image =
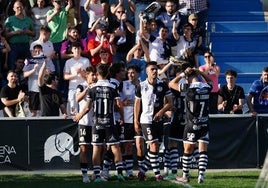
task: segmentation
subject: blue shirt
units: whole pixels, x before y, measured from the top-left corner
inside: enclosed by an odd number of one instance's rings
[[[263,83],[263,81],[261,80],[255,80],[252,84],[249,90],[249,94],[251,94],[253,96],[254,100],[254,110],[258,113],[268,113],[268,84]]]

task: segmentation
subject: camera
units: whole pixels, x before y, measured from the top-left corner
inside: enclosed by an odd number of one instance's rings
[[[145,24],[146,23],[155,18],[155,14],[158,12],[161,7],[161,5],[157,2],[153,2],[147,6],[144,11],[141,12],[142,16],[142,20]]]

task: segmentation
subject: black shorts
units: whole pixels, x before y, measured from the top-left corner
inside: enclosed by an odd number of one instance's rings
[[[144,136],[146,142],[150,142],[157,141],[162,142],[163,136],[163,122],[154,122],[151,124],[141,124],[142,130],[142,132]]]
[[[194,144],[200,141],[200,142],[204,142],[208,144],[209,143],[209,139],[208,130],[209,132],[208,124],[206,123],[201,123],[198,125],[193,125],[192,123],[188,123],[185,127],[183,137],[183,141],[192,144]]]
[[[101,145],[105,143],[108,145],[112,145],[121,143],[119,141],[118,129],[116,125],[114,125],[107,127],[98,126],[94,125],[93,127],[92,125],[92,145]]]
[[[122,126],[120,126],[120,142],[130,142],[134,141],[135,132],[134,128],[134,124],[128,123],[124,123],[124,125]]]
[[[170,140],[181,141],[183,140],[183,137],[185,125],[186,124],[185,122],[181,122],[179,119],[174,117],[174,118],[170,126],[169,137]]]
[[[29,91],[29,109],[32,110],[40,110],[40,101],[39,92],[37,92]]]
[[[78,131],[79,145],[89,145],[91,143],[92,131],[92,127],[90,126],[82,125],[78,124]]]

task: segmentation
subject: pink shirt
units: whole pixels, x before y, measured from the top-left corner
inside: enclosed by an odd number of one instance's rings
[[[210,78],[213,83],[213,88],[211,92],[214,93],[218,92],[219,89],[218,82],[219,84],[218,80],[218,76],[216,72],[215,68],[211,68],[210,66],[210,69],[207,65],[203,65],[199,67],[199,70],[203,72],[207,72],[208,73],[208,77]],[[219,67],[215,65],[213,65],[216,67]]]

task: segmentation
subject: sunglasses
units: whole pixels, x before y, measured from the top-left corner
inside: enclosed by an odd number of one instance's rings
[[[208,56],[204,56],[204,58],[210,58],[212,56],[210,55],[206,55]]]
[[[117,13],[125,13],[125,11],[117,11]]]
[[[61,4],[61,1],[54,1],[55,3],[60,4]]]

